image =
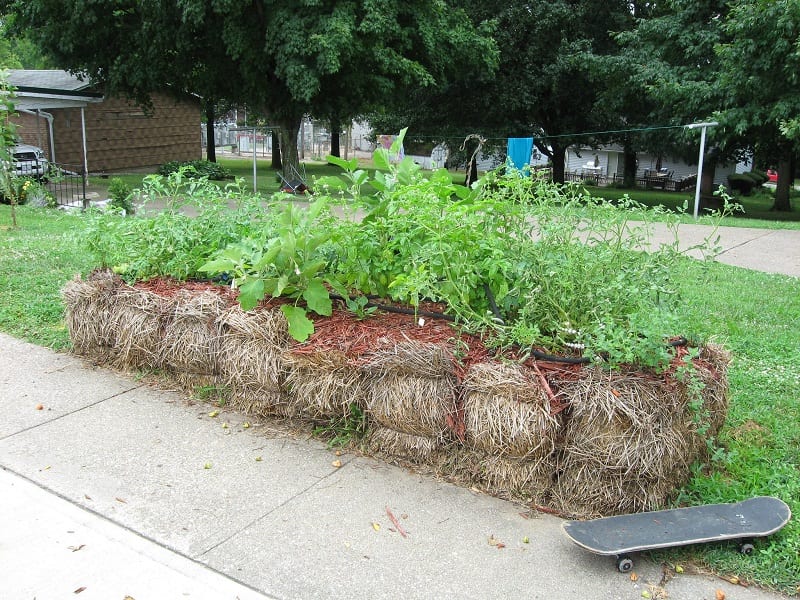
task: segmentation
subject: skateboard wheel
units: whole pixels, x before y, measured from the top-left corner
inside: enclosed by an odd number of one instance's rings
[[[750,556],[754,551],[754,547],[753,544],[749,543],[742,543],[739,547],[739,552],[744,555]]]
[[[631,571],[633,567],[633,561],[628,557],[621,557],[617,559],[617,566],[618,570],[622,573],[627,573]]]

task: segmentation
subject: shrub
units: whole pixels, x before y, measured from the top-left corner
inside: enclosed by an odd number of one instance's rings
[[[752,192],[753,188],[756,187],[756,183],[753,178],[745,174],[732,174],[728,176],[729,185],[732,190],[740,193],[745,196],[749,196]]]
[[[759,185],[768,182],[769,178],[765,172],[758,170],[754,169],[749,173],[751,177],[757,178]]]
[[[206,160],[196,160],[194,161],[171,161],[161,166],[158,171],[158,175],[167,176],[185,167],[184,176],[190,178],[200,178],[205,177],[211,180],[218,180],[233,179],[233,176],[229,169],[217,163],[213,163]]]
[[[135,210],[132,201],[133,190],[131,186],[119,178],[112,178],[109,185],[108,192],[111,200],[110,205],[115,208],[120,210],[124,210],[126,214],[133,214]]]

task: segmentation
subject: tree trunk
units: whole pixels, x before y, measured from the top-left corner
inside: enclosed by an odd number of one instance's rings
[[[792,160],[789,156],[781,157],[778,163],[778,180],[776,185],[775,198],[771,211],[791,211],[790,193],[793,182],[793,167]]]
[[[208,100],[206,103],[206,126],[207,148],[207,160],[212,163],[216,163],[215,140],[214,128],[215,116],[215,110],[213,101]]]
[[[635,151],[630,143],[626,142],[624,146],[623,159],[623,186],[626,188],[635,188],[636,184],[637,164],[637,156]]]
[[[566,147],[562,147],[554,144],[552,146],[552,157],[551,155],[553,174],[553,182],[563,184],[565,181],[565,159]]]
[[[337,157],[341,157],[340,130],[341,129],[339,121],[337,118],[332,118],[330,124],[331,140],[330,155]]]
[[[278,131],[274,129],[271,130],[272,144],[272,168],[279,172],[282,168],[281,151],[280,140],[280,136]]]
[[[300,165],[297,141],[302,117],[296,118],[289,117],[278,121],[280,137],[281,160],[283,173],[287,177],[291,177],[296,174],[300,173]]]

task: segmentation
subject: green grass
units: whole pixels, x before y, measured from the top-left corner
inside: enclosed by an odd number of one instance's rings
[[[712,337],[731,350],[733,358],[729,373],[730,408],[716,461],[709,465],[697,465],[690,483],[675,497],[677,502],[694,504],[736,500],[759,494],[777,495],[787,501],[796,515],[800,515],[800,319],[800,279],[760,273],[716,263],[706,264],[686,259],[674,265],[674,276],[680,283],[684,301],[684,331],[679,333]],[[70,347],[59,289],[77,273],[86,273],[96,266],[76,236],[87,227],[82,215],[22,207],[18,208],[19,229],[11,229],[9,207],[0,205],[0,331],[62,351]],[[800,585],[800,520],[796,517],[781,532],[768,539],[757,541],[754,557],[740,557],[732,544],[698,546],[686,550],[656,553],[656,559],[685,565],[690,562],[791,594],[797,593]]]

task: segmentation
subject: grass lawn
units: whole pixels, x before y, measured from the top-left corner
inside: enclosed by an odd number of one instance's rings
[[[730,405],[727,422],[721,434],[721,446],[712,465],[695,465],[690,483],[676,494],[676,502],[694,504],[736,500],[759,494],[777,495],[789,503],[795,515],[800,515],[800,319],[800,279],[750,271],[717,263],[705,264],[687,259],[676,262],[672,275],[682,283],[684,331],[675,333],[709,335],[729,348],[734,358],[729,371]],[[10,229],[9,206],[0,207],[0,331],[58,350],[70,349],[59,289],[77,273],[87,273],[98,263],[85,250],[80,234],[87,229],[83,215],[25,207],[18,207],[19,229]],[[780,533],[767,540],[756,541],[756,551],[752,557],[739,556],[733,544],[707,545],[679,551],[659,552],[655,557],[670,564],[697,565],[791,594],[800,592],[800,520],[796,517]]]
[[[793,192],[793,203],[798,207],[790,212],[774,212],[770,210],[774,199],[774,192],[767,187],[754,192],[751,196],[738,198],[745,212],[730,217],[726,217],[721,224],[727,226],[766,228],[800,229],[800,191]],[[596,187],[586,186],[587,191],[592,195],[612,200],[626,195],[648,207],[661,206],[678,213],[684,213],[683,206],[688,207],[683,219],[687,224],[696,222],[693,217],[694,192],[673,192],[639,189],[628,190],[611,187]],[[256,159],[256,188],[260,194],[269,196],[280,190],[280,182],[276,170],[271,167],[271,159]],[[252,189],[253,177],[253,158],[244,157],[240,158],[220,157],[218,163],[229,169],[235,178],[244,180],[246,189]],[[303,163],[307,184],[312,185],[315,178],[341,174],[340,168],[325,163],[308,161]],[[116,175],[133,188],[139,188],[146,173]],[[95,188],[106,189],[110,180],[92,176],[90,182]],[[463,171],[450,170],[453,183],[463,184],[465,176]],[[374,166],[371,160],[361,159],[362,168],[373,170]],[[228,182],[218,182],[221,188]],[[701,212],[700,223],[704,222]]]

